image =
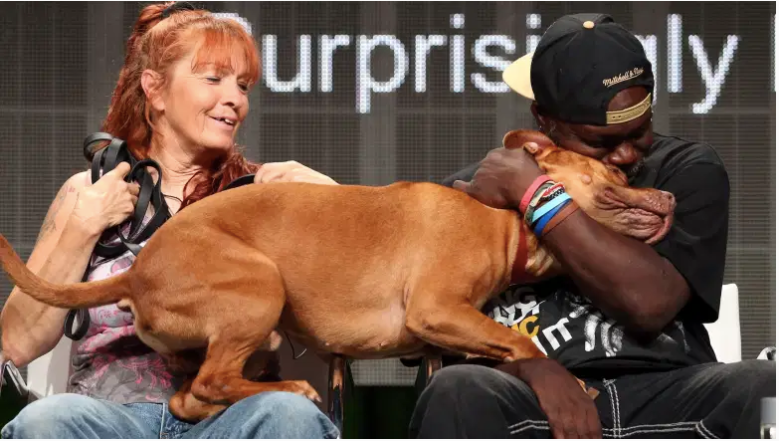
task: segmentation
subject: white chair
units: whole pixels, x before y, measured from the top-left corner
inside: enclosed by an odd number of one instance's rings
[[[704,325],[708,332],[712,346],[718,361],[726,363],[731,363],[741,361],[741,342],[738,288],[736,284],[729,284],[723,286],[719,311],[719,316],[716,322]]]
[[[71,351],[73,347],[73,341],[64,336],[53,350],[32,362],[27,365],[27,376],[26,381],[29,389],[39,396],[42,397],[65,392],[71,371]]]

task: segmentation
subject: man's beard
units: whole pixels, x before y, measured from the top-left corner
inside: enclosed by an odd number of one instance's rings
[[[623,171],[629,180],[635,178],[643,169],[645,165],[644,158],[640,158],[637,162],[630,166],[623,169]]]

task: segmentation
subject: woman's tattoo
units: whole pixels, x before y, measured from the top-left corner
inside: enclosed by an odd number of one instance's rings
[[[42,225],[41,230],[36,241],[36,244],[45,236],[50,233],[56,231],[56,226],[55,219],[62,206],[62,204],[67,194],[75,191],[75,188],[71,184],[67,184],[60,189],[60,190],[57,194],[52,204],[50,209],[45,218]]]

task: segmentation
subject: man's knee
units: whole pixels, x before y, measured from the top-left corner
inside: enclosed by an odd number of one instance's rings
[[[471,406],[481,406],[485,400],[495,400],[500,399],[510,393],[513,402],[517,400],[526,401],[530,404],[537,404],[537,398],[528,385],[520,380],[498,370],[478,365],[456,365],[442,369],[433,375],[430,383],[422,394],[428,396],[429,400],[434,401],[433,405],[455,405],[460,408]]]
[[[713,364],[705,367],[690,385],[694,390],[708,390],[715,396],[719,397],[720,404],[724,406],[749,407],[754,408],[758,406],[761,398],[775,395],[776,385],[776,361],[760,360],[748,360],[743,362]]]
[[[78,394],[57,394],[34,402],[28,405],[10,422],[3,428],[1,434],[3,439],[40,438],[60,438],[69,434],[68,428],[72,423],[95,412],[93,399]]]
[[[297,394],[285,392],[264,392],[244,399],[233,405],[233,411],[239,410],[244,416],[246,422],[253,426],[256,431],[265,437],[284,438],[335,438],[339,436],[337,429],[312,401],[307,398]]]
[[[539,407],[537,398],[528,385],[513,376],[491,368],[475,365],[457,365],[444,368],[434,374],[429,385],[421,395],[413,414],[408,434],[412,438],[469,438],[473,437],[486,438],[504,438],[510,435],[510,427],[529,420],[544,420],[545,416]]]
[[[463,394],[472,395],[489,395],[504,390],[508,385],[533,399],[535,395],[528,385],[522,381],[498,370],[478,365],[457,365],[444,368],[434,374],[426,391],[451,395]]]
[[[776,390],[776,362],[765,360],[749,360],[736,363],[726,364],[724,368],[724,373],[727,377],[725,387],[732,391],[732,395],[743,401],[758,401],[763,397],[771,397],[775,396]]]

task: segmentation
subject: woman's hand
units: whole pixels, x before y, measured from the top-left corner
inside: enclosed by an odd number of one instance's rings
[[[287,161],[285,162],[267,163],[262,165],[255,175],[254,183],[289,182],[303,182],[328,185],[338,185],[338,183],[330,177],[303,165],[296,161]]]
[[[135,183],[127,183],[123,180],[132,168],[127,162],[122,162],[109,172],[104,174],[96,183],[86,186],[79,191],[75,206],[71,215],[71,220],[76,221],[93,234],[99,235],[106,229],[119,224],[126,220],[133,212],[138,198],[139,186]]]

